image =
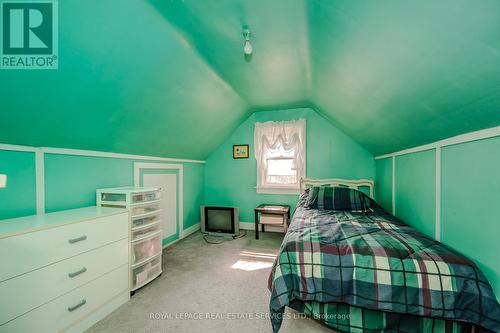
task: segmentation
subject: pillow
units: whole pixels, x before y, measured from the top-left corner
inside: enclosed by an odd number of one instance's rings
[[[320,187],[314,187],[310,189],[305,205],[306,207],[311,209],[343,211],[365,212],[371,210],[373,200],[367,196],[367,195],[360,191],[346,187],[340,187],[322,186]]]

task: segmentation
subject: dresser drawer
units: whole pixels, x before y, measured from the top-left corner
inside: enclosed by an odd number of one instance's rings
[[[0,261],[2,268],[0,272],[0,282],[13,277],[102,246],[115,241],[128,237],[129,231],[129,216],[127,212],[118,214],[48,229],[0,239]]]
[[[128,292],[128,265],[124,265],[119,268],[68,293],[5,324],[0,326],[0,333],[27,332],[50,333],[63,331],[76,322],[100,307],[108,301],[124,292]]]
[[[0,325],[72,290],[99,277],[108,272],[128,263],[128,251],[129,245],[128,238],[121,240],[102,247],[56,263],[5,281],[0,283]]]

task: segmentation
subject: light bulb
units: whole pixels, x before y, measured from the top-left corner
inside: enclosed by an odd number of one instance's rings
[[[246,40],[244,44],[244,53],[247,55],[251,55],[253,51],[253,48],[249,40]]]

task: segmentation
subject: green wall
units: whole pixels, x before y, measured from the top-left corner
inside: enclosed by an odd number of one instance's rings
[[[436,187],[435,166],[435,150],[431,150],[410,154],[395,157],[395,185],[396,189],[395,194],[396,215],[407,223],[423,233],[431,237],[435,237],[435,209],[436,195],[435,191]]]
[[[0,189],[0,219],[17,217],[27,215],[31,215],[36,213],[36,195],[35,160],[35,153],[29,152],[5,151],[0,149],[0,174],[7,174],[7,187]]]
[[[200,206],[204,204],[205,167],[204,164],[184,163],[184,182],[183,186],[184,210],[184,229],[188,228],[200,222]]]
[[[314,178],[368,178],[373,179],[375,175],[375,165],[372,155],[311,108],[298,108],[283,110],[263,111],[254,113],[244,122],[237,129],[223,144],[208,157],[206,166],[205,189],[205,203],[211,205],[232,205],[240,207],[240,220],[244,222],[250,222],[254,221],[253,208],[262,203],[289,204],[293,207],[296,203],[298,195],[257,194],[255,189],[256,183],[256,162],[253,149],[254,131],[255,122],[290,120],[302,118],[306,119],[307,152],[306,171],[307,177]],[[232,148],[233,144],[250,144],[250,158],[237,160],[232,159]]]
[[[133,163],[137,160],[102,157],[97,157],[51,154],[45,153],[44,157],[45,207],[47,212],[51,212],[96,205],[95,189],[101,188],[133,185]],[[35,153],[5,151],[0,150],[0,173],[8,174],[8,187],[0,190],[0,219],[36,214],[35,161]],[[204,164],[194,163],[181,163],[184,169],[184,193],[183,197],[184,211],[184,219],[182,227],[186,229],[200,222],[199,207],[203,204],[204,184]],[[156,162],[140,160],[140,162]]]
[[[441,237],[442,241],[471,258],[475,261],[486,275],[493,286],[497,297],[500,297],[500,261],[498,255],[499,248],[500,222],[498,211],[500,200],[500,137],[499,137],[442,148],[441,217]]]
[[[441,148],[440,240],[473,260],[483,271],[492,285],[498,298],[500,295],[500,262],[497,257],[500,226],[496,210],[500,199],[500,153],[500,136],[473,142],[458,144]],[[435,150],[421,152],[397,156],[395,172],[396,216],[428,235],[435,237],[436,209],[435,201],[436,169]],[[375,191],[382,202],[391,196],[392,185],[389,181],[391,175],[388,170],[391,157],[376,161],[377,173],[376,184],[383,185]]]
[[[380,205],[386,210],[392,213],[392,158],[387,158],[383,159],[375,160],[376,168],[375,191],[375,198]]]
[[[133,185],[133,160],[108,158],[51,154],[45,154],[45,206],[46,212],[51,212],[95,205],[96,201],[95,189],[100,188],[124,186],[129,186]]]

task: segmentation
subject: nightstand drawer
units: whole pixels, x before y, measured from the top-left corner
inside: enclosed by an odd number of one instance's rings
[[[0,282],[19,275],[62,260],[127,237],[129,233],[129,216],[127,212],[66,225],[59,227],[28,233],[0,239],[0,261],[2,265],[0,272]]]
[[[278,225],[282,225],[285,223],[286,219],[286,217],[282,214],[279,215],[275,214],[262,213],[261,215],[260,222],[261,224]]]
[[[0,327],[0,332],[36,332],[45,333],[62,331],[115,297],[125,292],[128,292],[128,265],[124,265],[119,268],[68,293],[5,324]]]
[[[0,283],[0,325],[39,306],[52,300],[119,267],[128,263],[128,249],[129,245],[128,238],[56,263],[5,281]]]

